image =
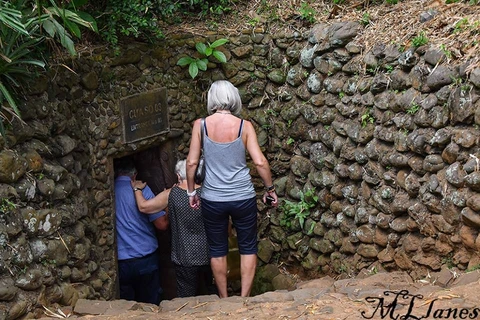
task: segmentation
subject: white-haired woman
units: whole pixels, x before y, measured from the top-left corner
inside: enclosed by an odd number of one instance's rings
[[[177,289],[177,295],[180,297],[188,297],[203,294],[209,294],[217,292],[212,287],[212,273],[210,269],[210,258],[208,245],[201,210],[190,207],[188,197],[186,192],[187,188],[186,171],[186,160],[179,160],[174,168],[178,178],[178,184],[172,187],[168,199],[168,208],[171,230],[172,240],[171,238],[172,248],[171,258],[175,266]],[[201,187],[195,184],[195,190],[200,193]]]
[[[171,259],[175,266],[177,293],[177,297],[189,297],[197,295],[211,294],[216,292],[215,288],[212,288],[212,272],[210,269],[210,258],[208,245],[201,210],[198,208],[192,208],[189,204],[189,200],[186,192],[187,188],[186,171],[186,160],[180,160],[176,163],[175,170],[179,183],[159,194],[154,198],[148,200],[144,198],[141,192],[135,193],[137,204],[140,210],[147,213],[162,209],[168,206],[168,210],[169,222],[171,230]],[[141,181],[132,181],[132,187],[143,188],[146,184]],[[201,189],[199,185],[195,185],[195,192],[201,193]]]
[[[206,167],[206,175],[202,187],[201,200],[202,212],[210,250],[212,270],[220,298],[227,297],[227,264],[228,242],[228,225],[230,217],[236,230],[240,256],[241,280],[241,296],[249,297],[256,268],[257,250],[257,215],[256,194],[246,162],[246,152],[247,150],[266,188],[263,201],[269,196],[273,198],[272,206],[277,206],[278,200],[273,183],[269,163],[260,149],[255,131],[251,123],[238,117],[242,107],[241,99],[237,88],[228,81],[220,80],[212,84],[208,93],[207,109],[209,116],[205,118],[204,133],[204,151]],[[194,124],[189,152],[187,159],[187,177],[189,202],[191,207],[196,208],[200,207],[200,195],[195,192],[194,174],[201,152],[201,122],[199,118]]]

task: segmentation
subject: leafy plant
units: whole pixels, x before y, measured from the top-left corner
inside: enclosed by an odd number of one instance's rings
[[[0,211],[5,213],[6,212],[13,210],[16,208],[16,204],[9,200],[9,199],[3,198],[0,204]]]
[[[393,72],[394,68],[392,65],[385,65],[385,69],[387,73],[389,73]]]
[[[316,12],[308,3],[304,2],[303,2],[299,10],[301,18],[302,19],[308,21],[309,23],[313,23],[316,21],[315,14],[316,16]]]
[[[284,226],[289,229],[292,225],[292,220],[298,219],[302,230],[304,225],[305,219],[311,214],[310,210],[316,206],[318,202],[318,197],[315,192],[315,189],[309,189],[304,193],[300,192],[300,202],[295,202],[288,200],[284,200],[284,201],[280,208],[283,213],[283,217],[280,222],[281,226]]]
[[[223,38],[215,41],[211,44],[206,45],[205,43],[200,42],[195,45],[197,52],[202,56],[199,58],[188,57],[190,56],[180,58],[176,64],[182,67],[189,65],[189,73],[193,80],[198,74],[199,70],[206,71],[208,62],[208,57],[212,56],[216,58],[220,63],[226,63],[226,57],[224,53],[216,49],[220,46],[228,42],[228,40]]]
[[[469,26],[469,22],[467,18],[464,18],[455,23],[453,32],[456,33],[460,32]]]
[[[453,261],[453,254],[448,254],[448,255],[442,258],[441,263],[442,265],[446,265],[448,269],[455,267],[455,263]]]
[[[71,36],[73,36],[80,39],[82,34],[79,26],[82,26],[96,32],[98,32],[97,24],[94,18],[86,12],[78,11],[78,7],[87,3],[87,0],[76,0],[71,2],[65,7],[59,7],[54,0],[49,0],[50,5],[49,7],[45,6],[42,8],[44,13],[36,18],[41,25],[41,27],[52,39],[56,39],[72,56],[76,56],[75,46]]]
[[[253,27],[254,27],[259,23],[259,19],[257,18],[253,18],[251,19],[246,23],[248,24]]]
[[[428,39],[424,31],[421,31],[417,36],[413,38],[412,43],[413,46],[415,47],[419,47],[428,43],[429,40]]]
[[[22,89],[27,81],[32,79],[37,71],[45,66],[44,53],[39,51],[46,49],[40,45],[50,39],[52,43],[58,42],[72,55],[76,54],[75,48],[71,35],[80,38],[81,34],[80,25],[96,31],[95,21],[88,15],[74,9],[59,7],[54,0],[49,0],[45,2],[26,0],[18,0],[10,1],[0,0],[0,126],[0,134],[5,135],[4,121],[13,117],[21,117],[17,105],[22,93]],[[69,5],[74,6],[80,1],[72,1]]]
[[[263,124],[262,127],[263,129],[267,130],[271,129],[272,125],[270,124]]]
[[[370,24],[370,14],[367,12],[365,12],[362,16],[361,20],[360,18],[360,23],[365,26],[366,26]]]
[[[420,108],[420,106],[418,104],[414,103],[410,106],[411,107],[407,109],[406,112],[411,115],[415,114]]]
[[[452,57],[452,52],[446,48],[447,47],[443,44],[441,44],[440,47],[441,51],[444,53],[447,58],[447,59],[451,59]]]
[[[371,109],[367,109],[363,115],[361,117],[361,125],[363,128],[367,126],[369,122],[370,123],[374,123],[375,119],[370,113]]]
[[[465,272],[468,272],[466,273],[471,272],[476,270],[480,270],[480,264],[478,264],[471,267],[466,269]]]
[[[266,112],[266,114],[274,116],[278,116],[278,113],[273,109],[268,109],[264,112]]]
[[[372,66],[368,68],[367,71],[368,72],[372,74],[376,74],[378,71],[380,67],[378,66]]]
[[[295,141],[293,138],[289,137],[287,140],[286,144],[289,145],[293,144]]]
[[[460,77],[455,77],[451,76],[452,83],[451,86],[456,87],[458,87],[462,85],[463,83],[463,79]]]
[[[131,36],[138,38],[142,37],[148,39],[162,38],[163,34],[159,27],[159,16],[164,17],[172,15],[179,10],[178,6],[172,3],[170,4],[166,3],[161,9],[156,9],[152,0],[116,0],[114,1],[108,1],[105,8],[98,8],[100,18],[99,22],[102,26],[102,36],[105,39],[118,50],[117,46],[120,35]]]

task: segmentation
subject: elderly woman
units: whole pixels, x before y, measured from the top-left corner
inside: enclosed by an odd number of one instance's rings
[[[201,210],[190,207],[186,191],[187,187],[186,174],[186,160],[181,160],[176,163],[175,171],[178,177],[178,184],[171,189],[168,201],[168,208],[172,237],[172,261],[175,265],[176,280],[177,286],[177,295],[180,297],[186,297],[216,292],[211,289],[212,281],[212,273],[210,269],[210,260],[207,238],[202,218]],[[199,186],[195,185],[196,191],[200,192]],[[199,290],[204,287],[204,292]]]
[[[154,198],[146,200],[140,191],[135,193],[137,205],[140,211],[148,213],[163,209],[168,205],[168,214],[171,231],[171,259],[175,266],[177,293],[177,297],[187,297],[204,294],[210,294],[216,292],[212,286],[212,273],[210,269],[209,252],[207,241],[201,210],[198,208],[192,208],[189,204],[189,200],[186,191],[187,187],[186,172],[186,160],[180,160],[176,163],[175,170],[178,179],[178,183],[171,188],[166,190],[159,194]],[[138,189],[145,187],[145,182],[133,180],[131,186]],[[195,185],[196,191],[200,192],[200,186]]]
[[[251,123],[238,117],[242,107],[241,99],[237,88],[227,81],[220,80],[213,83],[208,93],[207,109],[209,116],[205,118],[204,133],[204,144],[203,148],[206,166],[206,175],[202,187],[201,197],[195,190],[194,175],[201,151],[201,119],[196,120],[194,124],[187,162],[187,176],[189,203],[194,208],[199,208],[201,199],[202,212],[210,250],[212,270],[220,298],[227,297],[227,264],[228,242],[228,224],[230,217],[236,230],[240,256],[241,278],[241,296],[249,297],[256,268],[257,250],[257,213],[256,194],[246,160],[247,150],[266,188],[263,198],[264,203],[269,195],[273,200],[271,205],[277,206],[278,200],[272,180],[270,167],[258,144],[256,133]]]

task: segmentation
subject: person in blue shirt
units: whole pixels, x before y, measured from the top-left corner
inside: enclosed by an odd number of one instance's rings
[[[168,226],[168,218],[164,210],[149,214],[142,213],[138,210],[134,193],[141,193],[146,200],[156,197],[148,186],[141,188],[132,188],[131,181],[134,180],[137,172],[133,161],[130,157],[119,158],[114,161],[115,177],[115,192],[117,243],[119,282],[120,299],[156,304],[159,305],[161,297],[159,255],[157,251],[158,243],[155,229],[166,230]]]

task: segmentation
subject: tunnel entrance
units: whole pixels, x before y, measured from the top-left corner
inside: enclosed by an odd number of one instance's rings
[[[134,162],[138,172],[137,179],[145,181],[155,195],[172,186],[178,181],[174,170],[177,159],[174,155],[174,147],[172,142],[167,141],[163,144],[140,152],[133,155]],[[176,281],[174,265],[171,260],[171,227],[164,231],[157,230],[157,237],[159,246],[161,281],[161,286],[163,290],[162,299],[172,299],[176,297]]]
[[[177,161],[175,150],[175,145],[173,141],[168,141],[158,146],[154,146],[148,149],[132,154],[125,157],[132,157],[138,173],[137,180],[145,181],[155,195],[172,186],[178,182],[175,172],[175,165]],[[158,250],[160,257],[161,287],[163,291],[162,300],[170,300],[177,297],[175,267],[171,259],[171,232],[170,225],[166,231],[156,230],[158,242]],[[228,273],[229,295],[239,295],[240,291],[240,256],[238,252],[238,247],[235,236],[229,236],[229,252],[227,257],[228,265]],[[197,288],[199,294],[211,294],[211,288],[207,282],[209,269],[204,272],[205,279],[199,280],[199,288]],[[235,231],[230,230],[229,234],[234,235]]]
[[[175,155],[175,147],[173,141],[168,141],[158,146],[154,146],[148,149],[132,154],[125,156],[132,158],[138,172],[137,179],[146,182],[155,195],[166,189],[171,187],[178,181],[174,170],[177,159]],[[176,282],[174,266],[171,260],[171,232],[169,227],[166,231],[156,230],[158,242],[158,248],[160,263],[161,288],[163,289],[162,299],[172,299],[176,297]]]

